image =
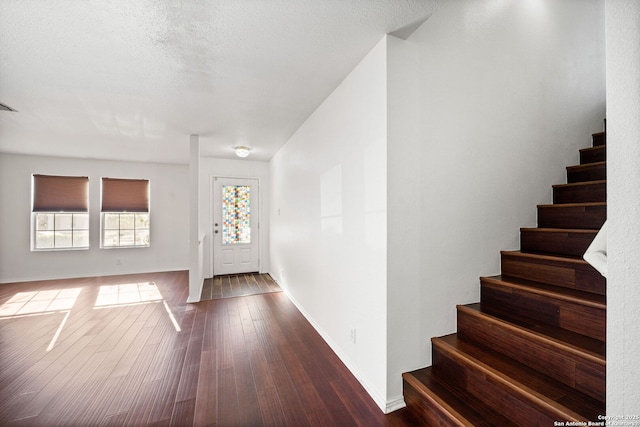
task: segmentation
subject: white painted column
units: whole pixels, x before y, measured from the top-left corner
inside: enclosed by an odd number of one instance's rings
[[[189,212],[189,295],[187,302],[191,303],[200,301],[203,283],[202,264],[202,255],[201,248],[202,244],[200,234],[200,203],[199,184],[200,162],[200,143],[198,135],[190,135],[189,187],[189,203],[190,207]]]

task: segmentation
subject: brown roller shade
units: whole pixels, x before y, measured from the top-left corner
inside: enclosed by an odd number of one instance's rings
[[[141,179],[124,179],[102,178],[102,212],[149,212],[149,181]]]
[[[33,174],[33,212],[61,211],[74,212],[88,212],[88,177],[57,176]]]

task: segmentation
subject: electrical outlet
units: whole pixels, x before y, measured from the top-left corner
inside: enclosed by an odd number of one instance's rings
[[[119,258],[115,260],[116,265],[118,265],[118,266],[122,264],[121,258],[120,260]]]
[[[350,330],[350,340],[352,344],[356,344],[356,331],[355,327],[351,327]]]

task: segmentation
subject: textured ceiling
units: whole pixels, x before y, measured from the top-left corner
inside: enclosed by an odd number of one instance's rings
[[[405,35],[432,14],[440,0],[50,0],[1,0],[0,5],[0,101],[19,112],[0,111],[0,152],[124,160],[188,163],[190,134],[200,134],[204,156],[231,158],[233,145],[248,145],[254,148],[249,160],[269,160],[303,122],[386,33]]]

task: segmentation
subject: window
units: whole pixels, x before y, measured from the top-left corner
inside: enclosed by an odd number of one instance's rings
[[[102,178],[102,248],[132,247],[150,247],[149,184],[149,180],[140,179],[124,179]]]
[[[145,246],[149,246],[149,213],[103,213],[103,247]]]
[[[32,233],[31,246],[32,250],[85,249],[89,247],[88,181],[88,177],[53,176],[52,175],[32,175]]]
[[[222,210],[223,226],[222,241],[223,245],[240,244],[251,244],[251,234],[250,185],[224,185],[222,188]]]

